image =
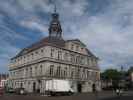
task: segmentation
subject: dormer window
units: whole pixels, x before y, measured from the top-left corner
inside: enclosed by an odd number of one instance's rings
[[[79,46],[76,46],[76,51],[79,51]]]
[[[34,54],[32,53],[31,55],[33,60],[33,56]]]
[[[72,43],[71,48],[72,51],[74,47],[74,46]]]
[[[22,55],[20,58],[21,61],[22,57]]]
[[[41,52],[43,52],[43,49],[41,49]]]
[[[38,54],[37,50],[35,53]]]
[[[82,52],[84,48],[81,48],[81,50]]]

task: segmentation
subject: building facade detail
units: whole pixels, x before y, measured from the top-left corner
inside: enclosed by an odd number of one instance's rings
[[[29,92],[34,92],[38,90],[41,94],[45,92],[46,84],[45,84],[47,80],[56,79],[68,80],[70,83],[75,92],[91,92],[92,90],[92,85],[96,83],[97,89],[98,90],[100,90],[100,71],[98,65],[98,58],[94,55],[87,49],[85,44],[83,44],[80,40],[76,39],[70,40],[64,40],[62,36],[62,30],[61,25],[59,21],[59,14],[55,11],[52,15],[52,20],[49,27],[49,36],[32,45],[28,47],[23,49],[20,53],[11,59],[11,62],[9,68],[10,73],[9,77],[10,83],[9,82],[10,87],[14,88],[18,88],[22,87],[26,89]],[[80,85],[80,90],[79,88]]]

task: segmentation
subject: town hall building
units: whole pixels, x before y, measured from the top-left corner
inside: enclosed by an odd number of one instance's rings
[[[59,19],[59,14],[55,11],[52,15],[52,19],[50,23],[48,31],[49,31],[49,36],[45,37],[38,42],[31,45],[21,50],[16,56],[12,58],[10,63],[9,70],[10,74],[9,75],[9,86],[15,89],[18,88],[23,88],[30,93],[32,93],[38,90],[39,90],[40,93],[45,93],[46,85],[46,81],[54,79],[65,80],[69,81],[70,84],[74,91],[75,92],[91,92],[92,90],[92,85],[95,84],[97,90],[100,90],[100,70],[98,64],[98,58],[88,49],[87,48],[85,44],[83,43],[78,39],[64,40],[63,37],[61,25]]]

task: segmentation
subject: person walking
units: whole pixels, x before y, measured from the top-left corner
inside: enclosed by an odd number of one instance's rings
[[[92,88],[93,92],[96,100],[98,100],[98,94],[96,89],[96,85],[94,84],[93,83]]]
[[[93,93],[97,92],[96,91],[96,87],[94,83],[92,86]]]

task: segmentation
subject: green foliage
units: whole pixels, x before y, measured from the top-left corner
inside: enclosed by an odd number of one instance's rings
[[[127,72],[129,76],[133,71],[133,67],[130,67],[128,71]]]
[[[121,76],[121,72],[117,71],[119,70],[113,69],[108,69],[104,71],[101,75],[103,79],[110,80],[120,80]]]

